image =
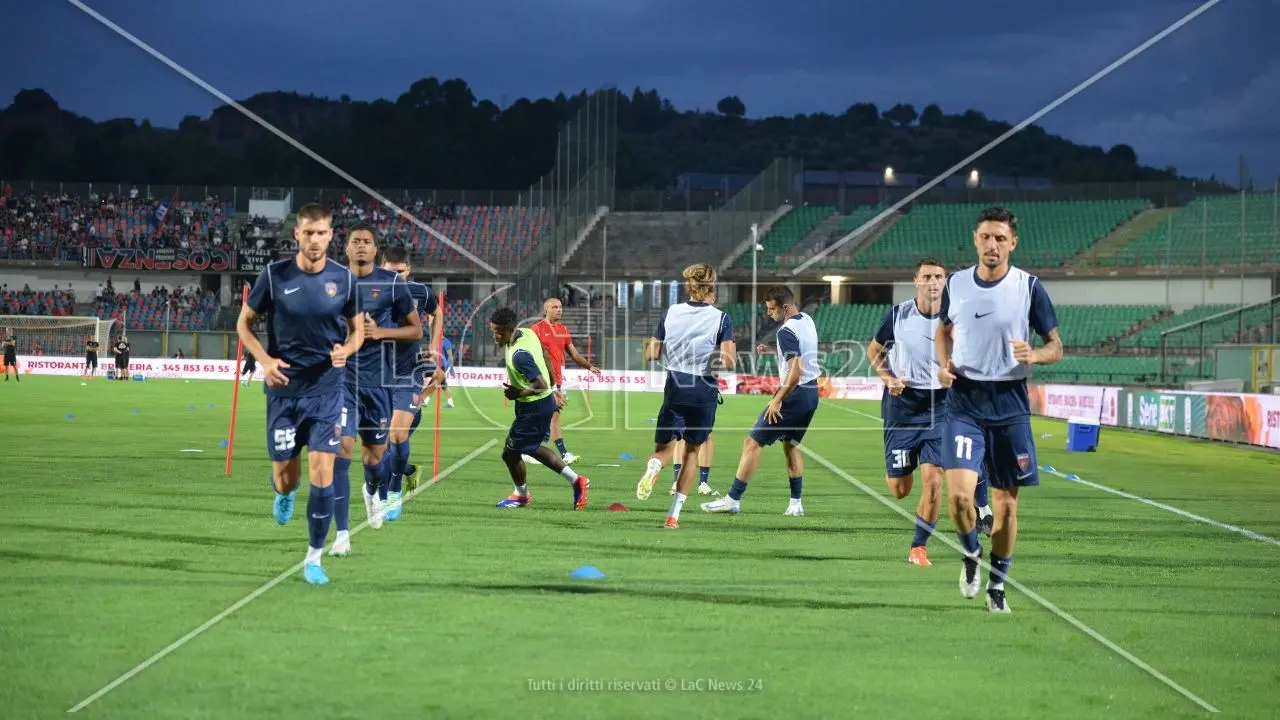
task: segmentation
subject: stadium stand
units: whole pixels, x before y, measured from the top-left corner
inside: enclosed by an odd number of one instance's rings
[[[826,343],[841,341],[856,341],[864,344],[871,341],[890,305],[873,304],[829,304],[818,306],[812,314],[818,331],[819,342]]]
[[[213,330],[219,307],[216,295],[210,292],[194,292],[178,288],[171,292],[164,288],[159,288],[147,294],[132,292],[125,294],[105,294],[96,302],[98,318],[118,320],[113,332],[120,327],[121,316],[127,311],[127,330],[161,331],[168,330],[174,332]]]
[[[760,243],[764,248],[757,260],[760,266],[774,269],[780,265],[778,255],[785,255],[824,221],[836,212],[835,208],[830,206],[800,206],[792,209],[774,224],[761,239]],[[750,252],[746,252],[739,260],[737,264],[739,268],[750,268],[752,262]]]
[[[679,278],[679,268],[688,262],[713,260],[710,250],[710,220],[708,212],[616,212],[608,214],[563,266],[567,270],[582,270],[597,273],[605,266],[603,229],[608,231],[608,247],[607,270],[625,274],[645,274],[664,273],[670,279]]]
[[[1117,200],[1010,203],[1007,207],[1018,216],[1020,236],[1026,243],[1015,251],[1015,261],[1026,267],[1053,267],[1060,266],[1151,204],[1146,199],[1121,199]],[[971,236],[957,229],[971,227],[978,214],[986,205],[978,204],[919,204],[852,259],[854,266],[860,268],[910,268],[920,256],[932,256],[950,266],[967,266],[973,263],[973,249]]]
[[[68,316],[73,314],[76,298],[74,291],[60,290],[46,290],[34,291],[27,287],[20,291],[10,290],[6,284],[0,291],[0,314],[13,315]]]
[[[1166,305],[1059,305],[1055,309],[1060,324],[1063,343],[1065,348],[1084,348],[1095,347],[1109,340],[1126,335],[1141,324],[1169,311]]]
[[[1162,332],[1170,330],[1186,324],[1195,322],[1219,313],[1232,309],[1232,305],[1204,305],[1192,307],[1179,313],[1169,315],[1145,327],[1134,334],[1121,339],[1119,347],[1127,349],[1158,349],[1160,345],[1160,337]],[[1193,338],[1186,336],[1186,341],[1194,341],[1198,347],[1199,339],[1199,334]]]
[[[1247,193],[1242,200],[1240,195],[1197,198],[1173,214],[1168,219],[1115,253],[1116,261],[1123,266],[1167,264],[1180,265],[1219,265],[1240,263],[1243,252],[1243,263],[1250,264],[1280,261],[1280,228],[1277,224],[1277,198],[1275,193]]]

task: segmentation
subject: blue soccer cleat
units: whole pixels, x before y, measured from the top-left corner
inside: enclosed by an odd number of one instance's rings
[[[293,512],[295,490],[287,495],[276,493],[273,503],[273,515],[276,522],[280,525],[285,525],[291,519]]]
[[[498,503],[495,507],[506,509],[520,508],[527,507],[530,503],[532,499],[528,496],[518,496],[514,494]]]
[[[402,494],[395,492],[388,492],[388,497],[384,504],[384,519],[387,521],[395,521],[400,517],[402,509]]]
[[[307,584],[318,585],[328,584],[329,580],[321,565],[307,562],[304,566],[303,578]]]

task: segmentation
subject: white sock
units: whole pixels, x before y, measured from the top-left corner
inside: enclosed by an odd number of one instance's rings
[[[349,530],[342,530],[336,532],[335,544],[339,544],[345,542],[349,542],[350,535]]]
[[[560,473],[562,477],[566,478],[571,484],[577,481],[578,474],[571,467],[566,465]]]
[[[529,496],[527,484],[523,485],[515,486],[514,494],[518,497],[524,498]]]
[[[674,495],[673,503],[669,515],[670,517],[678,519],[681,510],[687,496],[684,494],[677,492]]]
[[[306,558],[306,564],[320,565],[323,553],[323,548],[314,548],[308,547]]]
[[[994,514],[990,506],[986,505],[987,506],[979,506],[978,511],[980,517],[986,517]]]

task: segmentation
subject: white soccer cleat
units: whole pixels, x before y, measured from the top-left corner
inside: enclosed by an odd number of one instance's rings
[[[967,599],[971,599],[977,596],[980,590],[979,563],[980,556],[970,558],[966,556],[962,560],[962,569],[959,581],[959,586],[962,596]]]
[[[740,510],[740,502],[727,496],[725,496],[716,500],[702,504],[701,508],[704,512],[713,513],[730,513],[737,514]]]
[[[676,492],[678,488],[678,482],[673,482],[673,483],[669,492],[669,495],[674,495]]]
[[[789,503],[787,508],[784,512],[784,516],[804,516],[804,511],[802,503],[800,500],[791,500]]]
[[[706,495],[714,497],[717,497],[721,494],[716,491],[706,482],[700,482],[698,491],[700,495]]]
[[[575,461],[579,459],[579,456],[571,452],[567,452],[562,458],[563,462],[567,465],[572,465]]]
[[[336,557],[347,556],[351,551],[351,544],[349,534],[340,533],[333,544],[328,554]]]
[[[367,489],[362,487],[362,493],[366,509],[366,513],[369,526],[374,529],[381,529],[383,522],[383,511],[380,499],[378,495],[369,493]]]
[[[662,470],[662,463],[656,458],[650,458],[647,463],[645,472],[641,479],[638,483],[636,489],[636,497],[640,500],[644,500],[648,499],[652,492],[655,483],[658,476]]]
[[[1007,614],[1012,612],[1007,603],[1005,591],[1002,589],[993,589],[989,587],[986,594],[986,607],[991,613]]]

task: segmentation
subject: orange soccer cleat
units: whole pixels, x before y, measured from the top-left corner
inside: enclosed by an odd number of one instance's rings
[[[928,557],[927,551],[925,546],[913,546],[909,552],[908,563],[922,567],[927,567],[931,566],[931,562]]]
[[[679,529],[679,524],[678,519],[674,517],[668,516],[665,521],[664,527],[668,529]]]

